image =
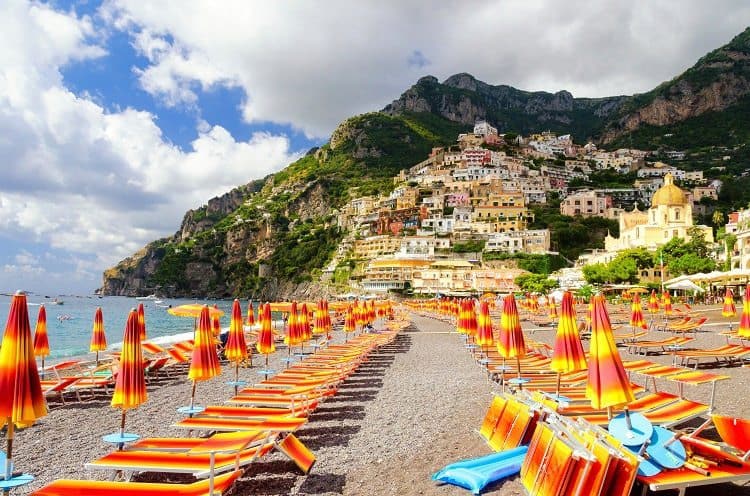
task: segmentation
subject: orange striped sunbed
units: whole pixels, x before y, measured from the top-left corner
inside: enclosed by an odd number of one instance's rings
[[[238,469],[252,462],[268,453],[274,446],[273,441],[259,446],[254,446],[232,452],[225,451],[219,446],[215,452],[205,451],[199,446],[188,451],[179,453],[163,451],[156,451],[118,450],[84,465],[88,469],[111,470],[133,472],[152,472],[183,473],[190,474],[198,478],[204,478],[215,474]]]
[[[647,410],[637,409],[631,409],[631,411],[637,411],[642,414],[653,423],[667,427],[678,424],[707,413],[709,409],[708,405],[680,398],[667,403]],[[605,425],[609,422],[609,418],[607,414],[603,412],[602,413],[581,415],[583,419],[593,424],[600,425]],[[654,394],[665,394],[660,392]]]
[[[678,347],[682,346],[695,339],[691,337],[675,336],[674,336],[660,340],[651,340],[635,341],[628,344],[628,352],[635,354],[640,354],[647,355],[650,351],[663,352],[667,352],[669,347]]]
[[[479,432],[481,436],[488,440],[490,439],[503,412],[507,404],[508,400],[501,396],[495,395],[484,418],[481,426]]]
[[[236,406],[214,405],[209,405],[201,412],[197,416],[227,417],[254,418],[258,419],[297,416],[291,409],[266,407],[248,407]]]
[[[521,481],[530,496],[560,496],[567,494],[566,485],[570,479],[569,474],[579,457],[574,455],[574,449],[562,439],[556,437],[552,430],[543,423],[538,423],[537,431],[541,430],[540,440],[535,446],[533,452],[531,444],[521,469]]]
[[[212,481],[208,479],[188,484],[125,482],[78,480],[61,479],[53,482],[44,487],[33,492],[33,496],[131,496],[135,495],[160,496],[203,496],[220,495],[227,491],[241,475],[241,471],[235,471],[214,477]]]
[[[740,360],[750,353],[750,347],[735,345],[726,345],[712,349],[676,351],[675,356],[680,358],[680,364],[688,366],[692,361],[694,364],[694,368],[697,368],[702,358],[714,358],[719,364],[723,359],[728,365]]]
[[[66,378],[46,380],[40,380],[42,391],[46,399],[47,398],[53,396],[57,396],[64,405],[65,403],[64,392],[73,384],[80,379],[76,377],[66,377]]]
[[[307,418],[295,417],[286,417],[262,419],[253,419],[213,417],[205,417],[196,416],[184,419],[174,424],[173,427],[185,428],[193,430],[220,431],[247,431],[268,430],[276,432],[293,432],[299,428],[307,422]]]

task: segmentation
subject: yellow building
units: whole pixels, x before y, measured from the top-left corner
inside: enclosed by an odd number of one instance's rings
[[[704,238],[708,243],[713,243],[713,236],[712,229],[707,226],[693,224],[692,206],[685,193],[673,183],[673,176],[667,173],[664,177],[664,185],[656,191],[652,199],[651,206],[645,213],[637,210],[630,212],[623,212],[619,217],[620,235],[618,239],[608,235],[605,239],[605,251],[610,253],[632,248],[642,247],[647,249],[654,250],[674,238],[689,239],[688,230],[694,227],[699,229],[704,234]]]
[[[401,238],[387,235],[379,235],[377,236],[372,236],[362,239],[356,240],[353,247],[353,257],[359,259],[373,259],[383,255],[387,255],[395,253],[400,248],[401,242]]]

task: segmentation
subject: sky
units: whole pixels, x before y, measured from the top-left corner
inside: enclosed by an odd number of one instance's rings
[[[750,4],[745,0],[649,0],[596,2],[571,0],[465,1],[333,1],[95,0],[35,2],[4,0],[0,25],[0,293],[21,289],[50,294],[88,294],[101,285],[103,271],[152,241],[176,232],[187,209],[197,208],[234,187],[279,170],[326,140],[339,122],[355,114],[381,109],[428,73],[441,80],[465,71],[490,84],[508,84],[524,90],[569,91],[579,98],[644,92],[684,71],[707,52],[722,45],[750,25]]]

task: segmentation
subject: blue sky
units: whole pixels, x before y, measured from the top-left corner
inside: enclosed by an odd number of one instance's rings
[[[708,51],[726,42],[750,24],[750,7],[741,1],[703,1],[567,2],[563,13],[554,1],[507,2],[451,1],[434,6],[423,2],[273,2],[170,0],[155,2],[132,0],[31,2],[25,0],[6,0],[0,26],[4,43],[0,51],[0,156],[6,165],[0,183],[0,293],[20,288],[45,293],[89,293],[101,284],[101,272],[153,240],[176,232],[186,211],[231,188],[279,170],[328,138],[337,124],[349,116],[382,108],[426,73],[442,79],[459,72],[468,72],[491,84],[509,84],[525,90],[569,90],[576,96],[600,96],[645,91],[687,68]]]

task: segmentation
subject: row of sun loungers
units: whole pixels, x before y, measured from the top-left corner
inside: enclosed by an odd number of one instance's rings
[[[395,338],[398,329],[386,332],[360,335],[343,345],[330,345],[273,377],[242,390],[225,405],[209,405],[201,412],[178,421],[174,426],[206,433],[211,437],[163,438],[142,439],[129,446],[86,464],[87,469],[109,471],[115,473],[160,472],[189,474],[205,480],[190,484],[174,484],[59,480],[32,494],[63,496],[83,494],[179,494],[198,495],[219,494],[228,489],[241,474],[243,468],[275,449],[285,453],[306,474],[313,465],[316,458],[293,433],[307,423],[308,416],[321,401],[335,393],[338,387],[372,353]]]

